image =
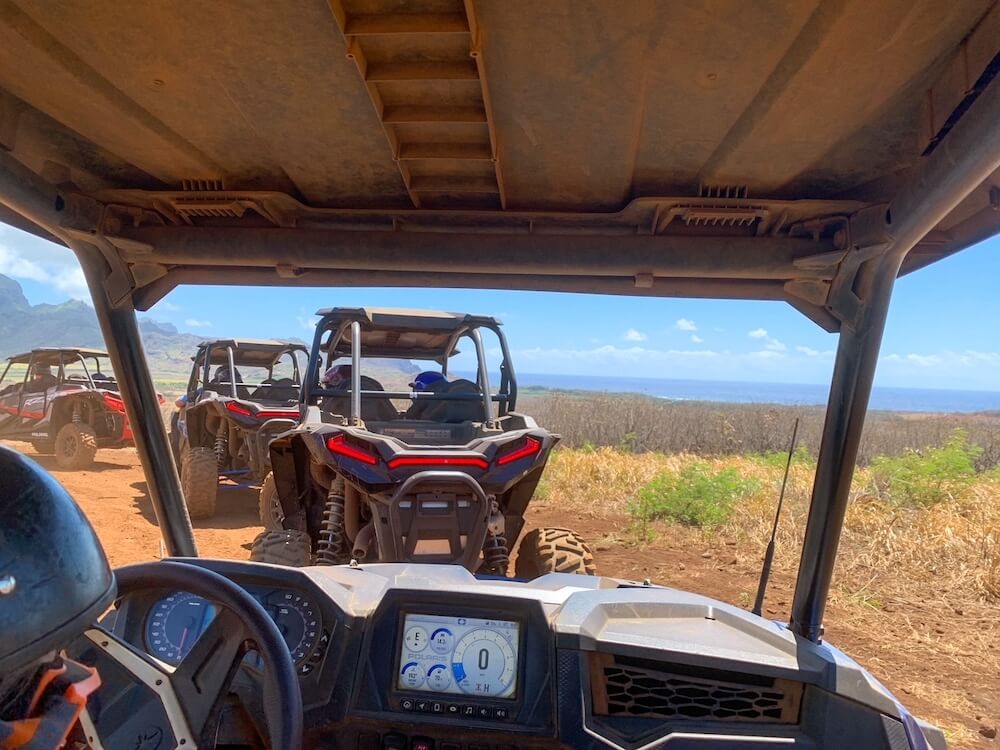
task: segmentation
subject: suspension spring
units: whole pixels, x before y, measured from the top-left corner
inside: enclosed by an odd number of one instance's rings
[[[228,434],[223,427],[216,436],[213,448],[217,463],[221,467],[226,465],[228,458]]]
[[[509,565],[509,552],[506,538],[502,533],[496,534],[488,531],[483,547],[483,554],[484,566],[487,572],[494,575],[505,576]]]
[[[336,565],[348,562],[350,545],[346,533],[344,520],[345,514],[345,501],[340,483],[334,482],[328,495],[323,515],[317,547],[316,556],[316,565]]]
[[[72,412],[71,419],[72,423],[76,424],[80,424],[82,422],[82,418],[79,404],[75,404]]]

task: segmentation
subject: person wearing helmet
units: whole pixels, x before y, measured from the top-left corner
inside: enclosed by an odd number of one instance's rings
[[[323,374],[321,378],[321,383],[323,387],[333,389],[350,388],[352,373],[352,365],[343,364],[329,367]]]
[[[446,378],[441,372],[433,371],[422,371],[408,385],[416,392],[423,392],[432,391],[436,389],[440,383],[446,382]]]
[[[92,528],[67,492],[35,463],[9,448],[0,447],[0,750],[53,750],[63,745],[85,707],[88,696],[101,685],[97,671],[58,654],[93,624],[112,602],[116,589],[108,561]]]

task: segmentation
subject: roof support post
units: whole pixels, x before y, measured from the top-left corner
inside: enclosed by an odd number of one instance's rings
[[[850,247],[832,284],[827,309],[842,320],[842,325],[791,614],[791,628],[796,634],[817,642],[821,637],[823,619],[858,450],[894,280],[907,253],[959,203],[1000,167],[1000,78],[991,83],[907,184],[888,206],[873,207],[853,216],[850,223]]]
[[[128,417],[133,430],[135,445],[143,468],[151,501],[167,553],[172,556],[196,556],[197,552],[190,520],[181,490],[177,471],[165,429],[159,402],[146,362],[134,309],[128,296],[116,306],[111,303],[104,285],[109,270],[101,252],[92,244],[72,239],[68,242],[76,254],[83,269]]]
[[[862,267],[857,276],[858,290],[863,301],[857,318],[850,324],[844,322],[840,335],[818,459],[791,616],[791,628],[799,635],[818,642],[822,635],[822,621],[847,508],[858,450],[877,363],[892,290],[901,259],[897,254],[884,254]]]

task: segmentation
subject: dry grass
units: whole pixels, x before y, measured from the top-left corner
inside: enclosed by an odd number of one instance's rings
[[[623,448],[631,452],[657,451],[670,454],[692,452],[701,455],[741,455],[786,450],[794,420],[800,417],[799,444],[814,455],[818,450],[825,409],[764,404],[733,404],[694,402],[676,402],[641,396],[552,392],[543,394],[528,393],[519,398],[517,410],[533,415],[540,424],[562,436],[566,446],[575,447],[590,445]],[[977,461],[979,471],[1000,465],[1000,414],[936,414],[872,412],[868,415],[858,458],[860,465],[867,465],[875,456],[897,456],[907,450],[939,445],[957,428],[967,431],[970,441],[983,449]]]
[[[900,507],[871,493],[873,479],[868,469],[858,469],[841,542],[831,601],[838,631],[856,633],[858,642],[871,644],[858,655],[868,664],[888,674],[899,674],[899,663],[925,663],[924,675],[902,675],[896,688],[970,720],[984,710],[969,697],[969,686],[996,686],[1000,672],[1000,472],[981,473],[962,495],[925,508]],[[575,515],[596,518],[625,515],[627,505],[641,487],[662,471],[676,471],[699,458],[691,454],[628,453],[609,448],[584,449],[558,449],[545,474],[540,501]],[[743,568],[756,568],[770,530],[782,471],[779,462],[753,457],[723,456],[711,460],[716,468],[734,467],[743,476],[757,479],[762,489],[736,504],[729,520],[713,531],[655,522],[658,534],[652,545],[668,542],[701,551],[709,540],[734,552]],[[775,574],[791,579],[798,565],[814,469],[809,463],[793,466],[778,534]],[[938,719],[960,746],[975,746],[975,733],[964,723]],[[648,541],[626,529],[608,537],[611,541],[643,546]],[[935,678],[933,665],[950,664],[963,680],[942,681]]]

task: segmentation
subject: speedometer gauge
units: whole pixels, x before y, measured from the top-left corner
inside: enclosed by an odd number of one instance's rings
[[[517,666],[515,654],[509,640],[501,633],[492,629],[479,628],[468,632],[457,642],[452,659],[452,666],[455,682],[464,693],[484,696],[507,696],[514,680]]]
[[[299,593],[277,590],[256,597],[276,624],[286,643],[293,660],[297,663],[305,660],[316,645],[320,636],[320,622],[314,607],[310,601]]]
[[[156,603],[150,612],[146,630],[146,641],[151,654],[164,662],[173,665],[179,664],[190,651],[197,640],[211,622],[216,613],[216,607],[203,598],[187,592],[174,592]]]
[[[176,666],[187,656],[198,639],[211,623],[217,612],[217,606],[202,597],[186,592],[173,592],[154,604],[147,618],[145,638],[149,653],[164,662]],[[247,591],[264,609],[277,626],[294,661],[298,664],[306,661],[316,647],[322,635],[321,623],[314,604],[303,595],[292,591],[246,587]]]

